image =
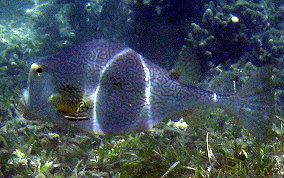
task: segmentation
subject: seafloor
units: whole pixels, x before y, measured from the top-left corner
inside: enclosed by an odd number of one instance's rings
[[[273,137],[265,142],[260,139],[256,139],[240,126],[232,122],[230,117],[222,112],[212,112],[207,123],[188,126],[183,123],[163,123],[157,126],[155,132],[131,134],[126,136],[104,137],[91,135],[67,128],[59,128],[50,123],[43,123],[22,119],[16,110],[16,106],[25,87],[31,62],[59,51],[64,47],[90,40],[100,38],[113,39],[122,41],[152,61],[166,69],[170,69],[181,54],[181,49],[189,48],[195,52],[194,57],[200,62],[200,69],[198,86],[214,91],[229,93],[240,87],[256,67],[273,64],[273,80],[275,91],[275,107],[274,132],[284,137],[284,0],[278,0],[207,0],[201,1],[193,0],[37,0],[1,0],[0,5],[0,120],[0,177],[170,177],[284,177],[284,143]]]

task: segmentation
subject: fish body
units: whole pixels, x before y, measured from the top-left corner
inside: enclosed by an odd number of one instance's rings
[[[262,73],[261,77],[256,74],[239,93],[231,95],[218,94],[185,84],[172,77],[171,73],[154,64],[130,48],[122,44],[101,39],[88,42],[39,61],[32,64],[29,72],[28,87],[24,92],[20,105],[23,116],[28,119],[49,120],[58,123],[72,125],[76,127],[96,134],[107,135],[119,135],[149,130],[156,124],[167,119],[175,119],[192,114],[196,110],[205,109],[211,107],[220,107],[237,116],[239,122],[257,136],[262,136],[266,135],[271,125],[269,117],[273,114],[273,105],[271,88],[266,86],[270,84],[270,69],[266,68],[257,73]]]

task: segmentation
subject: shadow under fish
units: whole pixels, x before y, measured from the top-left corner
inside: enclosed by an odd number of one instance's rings
[[[272,128],[272,119],[274,115],[274,96],[272,90],[271,72],[273,67],[262,67],[257,70],[237,93],[229,95],[211,92],[185,83],[186,78],[174,72],[167,71],[151,62],[130,48],[122,44],[100,39],[70,48],[50,57],[45,58],[32,64],[29,72],[28,87],[24,92],[18,107],[24,118],[47,121],[51,120],[57,123],[71,125],[89,132],[102,135],[120,135],[150,130],[155,124],[168,119],[176,120],[182,117],[190,124],[190,119],[207,112],[208,108],[222,108],[230,114],[234,115],[237,121],[256,137],[263,138],[274,135]],[[194,65],[186,64],[180,60],[175,67],[175,71],[191,68],[198,70]]]

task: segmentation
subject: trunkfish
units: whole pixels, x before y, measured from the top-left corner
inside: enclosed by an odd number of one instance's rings
[[[208,91],[179,81],[173,73],[162,68],[148,60],[132,49],[122,44],[102,39],[97,39],[62,51],[50,57],[46,57],[32,64],[29,71],[28,86],[24,92],[18,107],[25,119],[51,121],[63,125],[70,125],[76,128],[85,130],[92,133],[102,135],[121,135],[151,130],[155,124],[170,119],[175,120],[183,118],[190,123],[191,118],[196,118],[196,113],[200,116],[210,108],[222,108],[236,118],[237,123],[241,124],[256,137],[264,138],[271,133],[272,127],[271,119],[274,115],[274,101],[271,86],[271,67],[261,67],[253,74],[239,91],[233,94],[224,94]]]

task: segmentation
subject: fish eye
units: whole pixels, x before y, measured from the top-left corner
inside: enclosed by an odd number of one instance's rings
[[[31,66],[31,70],[35,71],[36,73],[40,74],[44,72],[44,68],[43,70],[44,66],[42,65],[40,65],[36,63],[33,63]]]
[[[38,72],[36,73],[42,73],[43,71],[44,70],[40,67],[34,71]]]

